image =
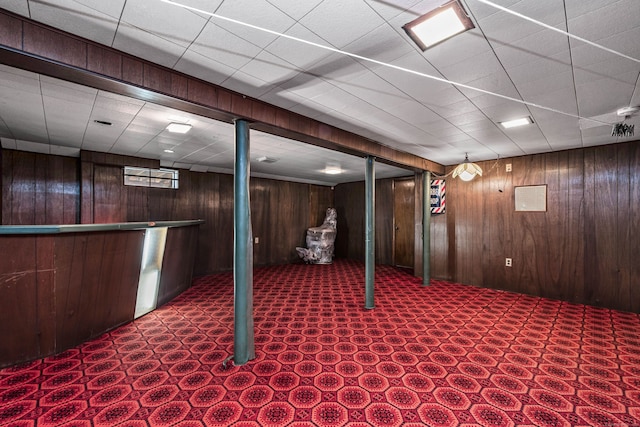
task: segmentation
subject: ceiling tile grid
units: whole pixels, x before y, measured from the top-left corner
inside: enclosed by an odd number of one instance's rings
[[[185,9],[159,0],[61,0],[53,3],[33,0],[5,0],[0,7],[244,94],[357,133],[372,140],[446,164],[456,164],[465,152],[473,152],[478,160],[616,142],[607,125],[585,127],[582,118],[606,116],[609,121],[622,120],[613,114],[617,108],[640,103],[639,77],[640,73],[640,1],[632,0],[492,0],[500,6],[632,57],[627,59],[577,40],[476,0],[460,0],[477,27],[422,52],[402,30],[402,26],[446,0],[176,0],[203,12]],[[103,101],[103,94],[0,67],[0,137],[5,141],[22,141],[72,149],[83,148],[149,156],[180,164],[211,159],[210,167],[223,168],[229,153],[196,131],[174,146],[174,158],[163,151],[175,140],[162,133],[172,113],[136,100],[115,97],[111,103]],[[532,116],[535,123],[519,130],[502,130],[499,121],[526,115]],[[356,58],[283,37],[278,32],[371,59]],[[283,159],[305,157],[305,145],[282,153]],[[269,33],[220,18],[225,17],[276,32]],[[210,125],[205,119],[190,116],[195,128]],[[111,121],[109,129],[101,129],[93,120]],[[503,97],[542,105],[538,109]],[[341,154],[329,151],[326,156],[340,158]],[[226,123],[222,128],[229,133],[232,142],[232,131]],[[451,85],[447,80],[472,86]]]

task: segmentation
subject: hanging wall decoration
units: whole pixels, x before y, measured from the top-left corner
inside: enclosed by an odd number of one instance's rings
[[[435,180],[431,180],[430,198],[431,214],[440,214],[445,213],[445,202],[446,204],[445,193],[446,188],[445,185],[445,180],[441,179],[437,179]]]

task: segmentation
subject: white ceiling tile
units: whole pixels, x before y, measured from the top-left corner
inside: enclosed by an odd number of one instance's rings
[[[201,31],[207,22],[207,19],[191,11],[165,2],[142,0],[127,0],[121,16],[121,24],[125,23],[138,29],[152,34],[161,39],[168,40],[185,48],[189,46]]]
[[[287,15],[296,20],[300,19],[312,10],[319,4],[323,1],[321,0],[308,0],[304,1],[294,0],[266,0]]]
[[[476,19],[476,21],[480,21],[485,18],[492,15],[500,13],[500,11],[494,7],[478,1],[468,0],[462,0],[468,13]],[[520,2],[522,0],[501,0],[498,4],[501,6],[509,8],[513,6],[513,4]]]
[[[364,74],[357,79],[349,82],[337,82],[336,85],[348,91],[357,97],[374,105],[384,105],[386,110],[390,109],[397,105],[403,103],[409,99],[407,95],[374,73],[369,72]]]
[[[471,57],[484,53],[491,54],[492,52],[491,47],[484,37],[478,30],[474,29],[460,34],[452,38],[432,47],[423,53],[424,57],[437,68],[449,66],[459,63],[466,60]]]
[[[195,52],[187,50],[174,67],[175,70],[214,84],[220,84],[235,72],[236,68],[229,67],[219,62]]]
[[[483,77],[487,76],[491,76],[491,80],[499,80],[497,74],[504,74],[504,70],[502,65],[494,55],[482,55],[472,56],[455,64],[444,67],[440,67],[438,63],[434,62],[440,73],[448,80],[458,83],[467,83],[478,80]]]
[[[598,5],[606,4],[606,6],[588,11],[578,16],[569,19],[568,24],[568,31],[573,34],[595,42],[611,37],[613,35],[637,28],[639,24],[638,17],[640,17],[640,2],[634,0],[630,1],[607,2],[600,2]],[[615,49],[617,46],[608,46]],[[568,11],[572,10],[568,5]],[[598,25],[593,24],[598,21]]]
[[[353,42],[344,47],[344,51],[371,59],[384,62],[391,62],[411,52],[415,52],[415,48],[405,40],[398,36],[401,30],[392,27],[385,23]],[[362,61],[363,65],[368,66],[373,66],[372,62],[368,61]]]
[[[231,90],[254,98],[258,98],[272,89],[274,86],[242,71],[238,71],[222,83],[224,87]]]
[[[29,17],[29,7],[28,0],[3,0],[2,8],[23,16]]]
[[[279,82],[288,80],[295,75],[299,73],[298,69],[293,65],[266,51],[262,51],[253,59],[242,67],[240,71],[257,79],[263,85],[267,82],[277,85]]]
[[[395,0],[389,1],[369,0],[365,0],[370,7],[375,10],[377,14],[387,20],[391,19],[401,14],[411,12],[410,8],[424,2],[420,0]],[[441,0],[435,0],[436,2],[441,3]]]
[[[240,68],[256,56],[263,48],[242,38],[212,22],[209,22],[189,49],[192,51],[221,63],[232,68]]]
[[[344,0],[325,0],[308,14],[302,18],[299,22],[335,47],[342,48],[348,44],[362,37],[384,23],[381,17],[377,14],[362,1]]]
[[[330,51],[307,43],[284,37],[279,37],[265,48],[266,50],[276,56],[294,65],[300,69],[307,69],[313,64],[326,57],[332,54]],[[296,23],[284,33],[285,35],[323,46],[329,46],[329,43],[305,27],[298,23]]]
[[[270,104],[277,106],[281,108],[287,109],[305,100],[301,97],[290,92],[283,94],[281,88],[275,87],[259,97],[259,99]]]
[[[273,31],[283,33],[295,23],[295,20],[267,1],[263,0],[225,0],[215,12],[219,15]],[[278,37],[272,34],[235,23],[219,19],[213,17],[212,22],[246,40],[257,46],[264,48]]]
[[[112,45],[114,48],[157,64],[172,68],[185,51],[183,44],[168,40],[133,26],[127,23],[121,22]]]
[[[112,43],[118,24],[118,20],[125,2],[124,0],[117,0],[106,2],[83,2],[72,0],[59,0],[54,3],[35,1],[30,1],[30,11],[32,19],[40,21],[52,26],[108,46]]]

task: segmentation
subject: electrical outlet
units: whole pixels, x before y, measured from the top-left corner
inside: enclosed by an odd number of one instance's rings
[[[254,239],[254,243],[257,244],[259,244],[259,237],[255,237]]]
[[[512,165],[511,163],[507,163],[506,166],[506,172],[511,172],[512,170]]]
[[[512,258],[505,258],[505,266],[508,267],[512,267]]]

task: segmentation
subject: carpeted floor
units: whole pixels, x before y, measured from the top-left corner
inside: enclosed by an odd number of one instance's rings
[[[241,367],[221,364],[233,350],[233,281],[230,273],[196,279],[192,288],[166,306],[108,334],[62,354],[0,371],[0,426],[24,426],[203,426],[454,426],[467,425],[500,426],[527,425],[550,426],[588,425],[607,426],[640,425],[640,315],[631,314],[437,281],[425,289],[419,280],[393,267],[379,266],[376,271],[376,309],[364,310],[364,267],[361,263],[338,260],[331,266],[293,265],[255,269],[254,278],[256,359]]]

